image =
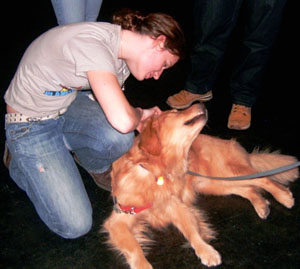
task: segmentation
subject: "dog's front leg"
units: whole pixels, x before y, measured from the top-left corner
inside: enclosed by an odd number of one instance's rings
[[[132,231],[134,227],[137,223],[137,216],[131,215],[121,214],[113,212],[111,216],[106,220],[104,224],[104,228],[109,234],[109,238],[110,238],[109,242],[113,247],[121,252],[125,257],[131,269],[152,269],[152,267],[145,257],[142,249],[139,243],[136,239]]]
[[[200,212],[196,209],[188,206],[182,203],[176,203],[175,210],[171,212],[172,223],[178,228],[189,242],[195,251],[196,255],[200,258],[202,263],[207,266],[216,266],[221,264],[221,257],[219,253],[212,246],[205,242],[199,232],[203,233],[203,237],[211,238],[213,233],[213,232],[203,220]],[[207,233],[207,236],[204,235]]]

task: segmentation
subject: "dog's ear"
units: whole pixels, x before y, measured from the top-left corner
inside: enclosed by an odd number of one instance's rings
[[[161,151],[162,146],[161,145],[160,139],[158,131],[159,124],[157,118],[158,116],[154,114],[154,115],[149,118],[145,124],[144,128],[143,129],[140,134],[140,137],[139,148],[144,151],[152,155],[159,155]]]

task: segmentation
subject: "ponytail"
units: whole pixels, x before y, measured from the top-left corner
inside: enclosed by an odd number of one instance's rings
[[[184,35],[178,23],[169,15],[162,13],[151,13],[147,15],[144,15],[138,11],[134,11],[129,9],[123,9],[113,15],[113,23],[120,25],[122,29],[132,31],[144,35],[148,35],[154,38],[164,35],[166,39],[164,46],[168,50],[173,54],[179,56],[179,58],[184,58],[185,52],[185,40]]]

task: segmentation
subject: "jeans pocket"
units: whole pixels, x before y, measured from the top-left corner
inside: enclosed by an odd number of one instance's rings
[[[6,138],[12,142],[24,137],[30,132],[30,127],[31,129],[30,123],[12,123],[6,125]]]

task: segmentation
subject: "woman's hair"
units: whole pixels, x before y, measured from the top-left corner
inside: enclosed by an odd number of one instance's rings
[[[150,36],[156,38],[163,34],[166,38],[164,45],[165,49],[169,50],[172,54],[179,56],[179,58],[184,58],[185,52],[185,40],[183,32],[180,27],[178,23],[169,15],[162,13],[151,13],[147,15],[144,15],[138,11],[134,11],[129,9],[123,9],[113,14],[113,23],[120,25],[122,29],[129,30],[141,34]]]

